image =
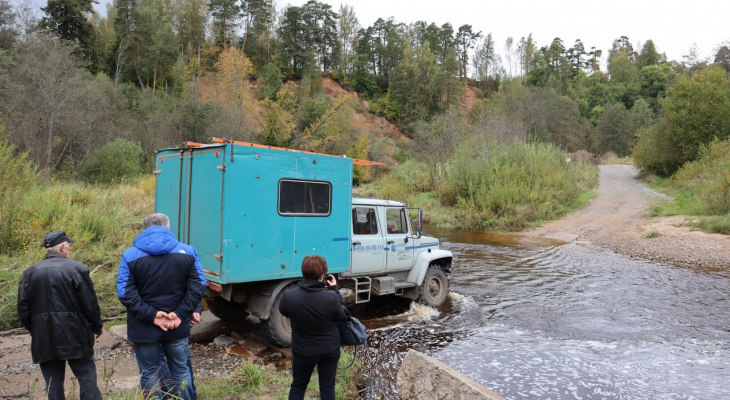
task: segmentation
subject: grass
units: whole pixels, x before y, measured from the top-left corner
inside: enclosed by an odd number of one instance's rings
[[[661,178],[651,175],[643,177],[652,188],[665,193],[673,197],[672,201],[663,201],[654,205],[651,211],[652,216],[686,215],[693,217],[687,219],[690,227],[713,233],[730,234],[730,141],[715,142],[703,150],[702,157],[698,160],[686,164],[670,178]]]
[[[290,370],[279,370],[273,366],[245,361],[238,370],[228,376],[217,378],[196,378],[196,386],[199,399],[233,400],[238,399],[263,399],[270,400],[287,398],[291,381],[291,375]],[[356,360],[352,368],[337,371],[335,391],[337,400],[345,400],[357,398],[358,394],[355,376],[361,368],[360,360]],[[136,389],[106,396],[106,400],[152,400],[149,398],[145,398],[141,390]],[[319,399],[319,387],[316,368],[308,387],[305,399]],[[339,362],[341,367],[349,364],[352,357],[349,353],[343,352]]]

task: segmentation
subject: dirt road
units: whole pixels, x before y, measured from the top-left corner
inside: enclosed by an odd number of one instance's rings
[[[532,231],[524,232],[528,236],[548,237],[566,241],[583,240],[631,257],[666,264],[712,268],[730,268],[730,237],[718,234],[711,234],[690,230],[684,223],[686,216],[650,217],[649,212],[651,205],[667,196],[650,189],[637,179],[637,171],[630,165],[602,165],[600,169],[600,184],[596,198],[586,207],[570,214],[563,219],[549,223]]]

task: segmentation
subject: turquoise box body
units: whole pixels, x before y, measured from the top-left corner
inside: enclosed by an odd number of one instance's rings
[[[241,283],[301,277],[301,262],[305,256],[316,254],[326,257],[331,274],[350,269],[352,186],[353,160],[348,158],[285,150],[225,143],[178,149],[161,149],[156,154],[156,178],[155,211],[169,215],[172,230],[182,242],[190,243],[198,251],[207,279],[220,284]]]

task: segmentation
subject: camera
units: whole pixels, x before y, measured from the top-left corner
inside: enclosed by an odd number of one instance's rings
[[[325,274],[322,282],[325,287],[329,287],[330,285],[328,281],[328,278],[331,276],[327,274]]]

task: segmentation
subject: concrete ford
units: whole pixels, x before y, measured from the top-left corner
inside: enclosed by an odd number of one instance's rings
[[[282,345],[290,345],[291,329],[288,319],[279,314],[278,305],[283,291],[294,289],[301,278],[301,261],[306,255],[319,254],[327,259],[330,273],[336,275],[339,286],[353,290],[356,303],[369,302],[372,296],[395,295],[416,300],[435,307],[445,300],[449,287],[448,274],[452,261],[452,252],[439,249],[438,239],[421,235],[422,211],[396,201],[352,198],[353,162],[368,165],[366,161],[217,139],[214,144],[189,144],[183,149],[161,149],[156,154],[156,180],[155,211],[169,215],[172,229],[181,241],[191,244],[197,249],[208,283],[205,298],[210,311],[223,320],[235,320],[253,314],[265,322],[271,338]]]

